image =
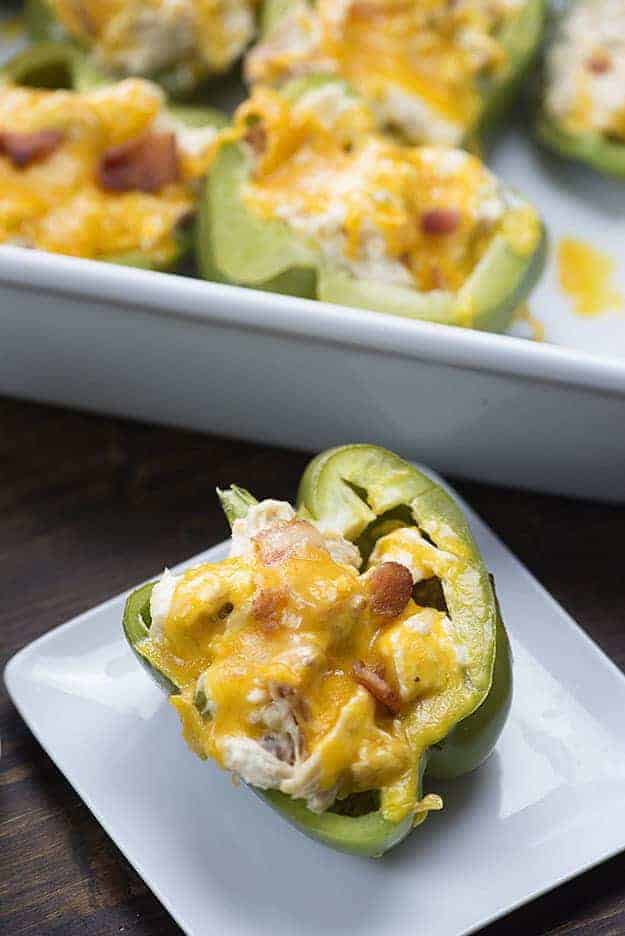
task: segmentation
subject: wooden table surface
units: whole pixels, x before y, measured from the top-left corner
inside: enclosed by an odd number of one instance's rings
[[[161,570],[164,556],[171,565],[226,537],[226,525],[213,493],[215,486],[237,481],[262,497],[292,498],[307,456],[283,450],[11,401],[0,401],[0,569],[0,665],[29,641],[63,621]],[[168,936],[181,933],[30,734],[1,687],[0,692],[0,733],[3,749],[0,765],[0,932],[10,934],[62,934],[66,936],[100,934]],[[456,481],[458,489],[508,545],[621,667],[625,669],[625,645],[623,547],[624,509]],[[625,934],[625,853],[482,931],[481,936],[552,934]]]

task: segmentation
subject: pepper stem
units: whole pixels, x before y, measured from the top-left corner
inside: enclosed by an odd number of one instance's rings
[[[223,510],[231,528],[235,520],[245,518],[250,507],[258,503],[257,499],[247,490],[236,485],[231,485],[228,489],[224,490],[217,488],[216,492]]]

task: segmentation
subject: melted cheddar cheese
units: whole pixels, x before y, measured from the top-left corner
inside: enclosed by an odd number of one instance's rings
[[[374,105],[383,123],[394,125],[411,140],[457,143],[479,119],[482,106],[478,82],[481,77],[499,75],[507,67],[507,56],[497,35],[520,5],[515,0],[403,0],[320,0],[313,6],[302,1],[249,56],[247,70],[253,82],[275,83],[305,72],[332,72],[344,78]]]
[[[424,541],[415,530],[390,532],[370,559],[368,571],[360,572],[357,551],[337,534],[321,534],[312,524],[298,519],[287,504],[267,501],[252,508],[246,521],[235,522],[233,556],[219,563],[201,565],[176,577],[167,572],[152,591],[150,635],[139,645],[140,652],[182,689],[170,698],[180,717],[186,742],[200,757],[209,757],[257,787],[275,789],[304,800],[313,811],[322,811],[353,792],[385,789],[399,806],[389,812],[395,821],[418,808],[414,768],[420,752],[418,740],[405,734],[404,720],[421,700],[452,691],[464,682],[464,652],[454,639],[452,623],[444,612],[416,605],[408,592],[396,607],[380,604],[379,573],[400,573],[384,557],[396,550],[414,566],[444,569],[453,558]],[[440,808],[438,797],[427,797],[420,808]],[[423,735],[436,736],[431,725]]]
[[[440,146],[409,147],[372,133],[370,112],[346,93],[342,83],[330,82],[306,93],[293,104],[273,89],[259,88],[235,115],[235,126],[243,137],[251,121],[261,122],[265,136],[265,148],[254,160],[254,172],[243,193],[248,209],[264,219],[281,219],[297,234],[313,241],[331,263],[347,268],[356,277],[426,290],[457,290],[472,272],[502,224],[510,227],[509,236],[520,243],[527,226],[533,250],[536,238],[536,222],[529,226],[528,211],[508,211],[507,199],[496,180],[478,158],[462,151]]]
[[[0,133],[27,134],[45,130],[61,131],[62,143],[44,159],[22,167],[15,166],[7,156],[0,154],[0,242],[32,247],[81,257],[98,258],[138,251],[157,265],[165,265],[176,255],[176,227],[195,207],[195,182],[205,172],[213,156],[216,134],[212,128],[186,130],[163,111],[163,94],[157,86],[141,79],[130,79],[83,94],[70,91],[51,91],[7,86],[0,96]],[[111,192],[100,187],[97,176],[99,163],[108,149],[136,139],[154,130],[176,133],[180,179],[153,193],[141,191]]]
[[[104,67],[126,74],[146,75],[174,67],[187,72],[190,84],[205,71],[221,72],[237,59],[253,36],[255,19],[255,0],[48,0],[54,14],[62,26],[71,36],[90,47],[97,61]]]
[[[625,298],[615,287],[613,279],[615,264],[611,257],[603,252],[584,242],[573,238],[563,238],[558,245],[557,255],[559,282],[562,290],[571,299],[575,313],[584,317],[593,317],[612,309],[623,309],[625,305]]]

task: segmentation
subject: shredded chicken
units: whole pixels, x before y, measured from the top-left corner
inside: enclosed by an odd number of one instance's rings
[[[260,743],[265,750],[274,755],[277,759],[290,765],[295,764],[295,749],[291,736],[283,734],[267,733],[262,739]]]
[[[322,534],[312,524],[302,520],[292,520],[290,521],[279,521],[254,536],[253,541],[257,548],[260,560],[266,565],[279,565],[294,556],[305,554],[310,547],[325,548]]]
[[[252,606],[252,614],[255,620],[259,621],[264,628],[268,629],[272,629],[278,626],[280,622],[280,613],[287,599],[287,593],[282,589],[274,589],[267,588],[258,590],[255,595]]]
[[[300,554],[310,546],[325,549],[334,561],[359,569],[361,564],[360,554],[356,546],[344,538],[341,533],[333,530],[321,530],[312,523],[298,519],[296,513],[288,503],[268,499],[251,507],[245,519],[237,519],[233,525],[230,555],[255,557],[257,548],[265,565],[278,564],[290,555]]]
[[[274,747],[279,746],[282,751],[288,750],[293,752],[293,758],[289,763],[299,762],[302,758],[304,751],[304,744],[300,728],[300,722],[305,721],[307,716],[307,708],[306,704],[292,687],[282,684],[272,683],[268,686],[271,702],[260,712],[260,721],[271,730]]]

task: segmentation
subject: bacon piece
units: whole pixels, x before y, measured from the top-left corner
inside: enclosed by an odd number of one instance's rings
[[[301,555],[311,546],[318,548],[324,548],[324,543],[322,535],[312,524],[302,520],[292,520],[290,521],[279,521],[266,528],[252,538],[258,550],[261,561],[266,565],[278,565],[295,555]]]
[[[267,132],[261,121],[257,121],[249,126],[244,136],[244,139],[252,149],[257,156],[262,156],[267,147]]]
[[[397,694],[387,682],[383,674],[378,669],[374,669],[368,666],[359,660],[354,663],[352,669],[354,677],[358,683],[364,687],[379,702],[388,708],[393,714],[398,714],[401,707],[401,703]]]
[[[593,73],[598,75],[603,74],[610,70],[612,63],[610,57],[606,51],[599,49],[593,53],[587,61],[586,64],[587,69]]]
[[[280,612],[287,598],[286,592],[282,589],[262,588],[255,594],[252,606],[252,614],[255,620],[260,623],[263,628],[267,630],[274,630],[279,624]]]
[[[150,193],[156,193],[166,185],[180,180],[180,168],[175,134],[170,132],[148,133],[138,138],[110,148],[103,154],[98,170],[98,182],[100,187],[108,191],[118,192],[139,191]]]
[[[64,131],[50,129],[24,133],[5,131],[0,133],[0,154],[6,155],[15,168],[24,168],[34,163],[42,161],[51,155],[61,144],[65,137]]]
[[[395,617],[401,613],[411,597],[413,585],[413,580],[410,571],[402,564],[395,562],[385,562],[374,568],[368,577],[368,583],[371,599],[371,609],[376,614],[391,618]]]
[[[424,233],[431,235],[447,235],[453,233],[459,225],[460,221],[460,212],[455,209],[444,209],[433,209],[422,214],[421,219],[421,228]]]

